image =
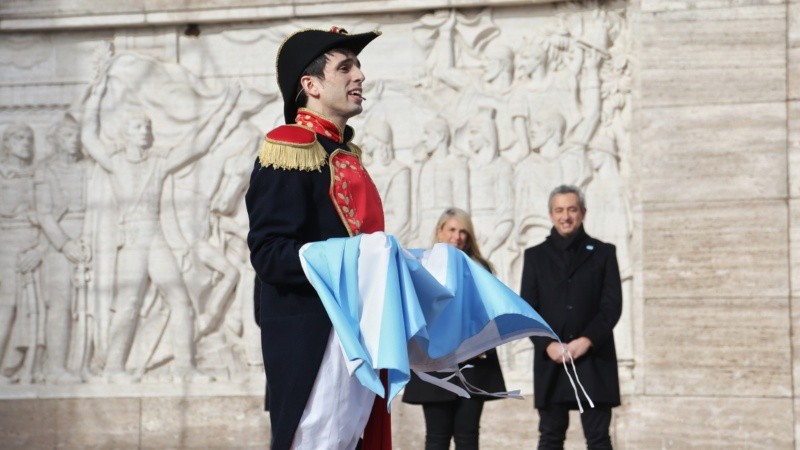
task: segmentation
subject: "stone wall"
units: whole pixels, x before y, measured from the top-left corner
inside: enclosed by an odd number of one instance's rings
[[[634,27],[640,76],[637,92],[634,141],[640,169],[642,307],[634,323],[640,323],[636,341],[642,343],[640,370],[637,374],[639,394],[629,400],[617,439],[630,448],[711,448],[761,446],[768,448],[794,448],[797,425],[793,363],[795,359],[792,278],[793,187],[797,182],[792,161],[791,129],[797,129],[797,118],[791,119],[792,87],[798,80],[791,47],[796,45],[798,10],[796,2],[676,2],[640,1]]]
[[[793,448],[798,430],[793,329],[798,325],[792,283],[797,277],[798,163],[800,1],[656,0],[561,2],[508,0],[417,3],[404,1],[272,2],[91,2],[13,1],[0,3],[0,125],[6,149],[33,153],[32,159],[3,155],[1,209],[0,372],[0,437],[9,449],[98,446],[131,448],[260,447],[268,440],[268,417],[258,412],[264,387],[250,299],[252,274],[242,240],[247,224],[241,208],[242,190],[262,133],[280,121],[281,111],[274,79],[274,54],[285,35],[298,28],[342,26],[353,32],[380,28],[384,34],[360,55],[368,83],[366,112],[352,121],[367,164],[385,198],[388,228],[409,246],[428,245],[432,218],[452,204],[472,211],[484,247],[505,283],[518,288],[520,250],[539,241],[547,229],[546,192],[561,181],[583,185],[589,198],[588,233],[617,244],[624,281],[625,311],[616,333],[624,397],[612,427],[617,448]],[[206,144],[187,149],[189,161],[145,184],[103,170],[93,162],[118,156],[122,124],[145,113],[152,121],[153,158],[164,160],[189,137]],[[536,415],[529,400],[490,402],[483,419],[482,445],[486,448],[523,448],[535,443]],[[162,233],[156,275],[116,267],[121,248]],[[509,387],[531,391],[530,346],[522,341],[499,350]],[[398,448],[421,448],[421,411],[397,402],[394,420]],[[152,287],[126,294],[125,283],[148,286],[172,280],[182,287],[165,296]],[[125,303],[138,320],[115,323],[110,311]],[[573,416],[568,448],[581,448],[580,422]],[[129,332],[134,336],[129,353],[115,336]],[[196,370],[174,356],[193,353]],[[182,340],[168,330],[195,330]],[[360,10],[360,16],[335,16],[341,10]],[[195,319],[180,319],[187,308],[196,312]]]

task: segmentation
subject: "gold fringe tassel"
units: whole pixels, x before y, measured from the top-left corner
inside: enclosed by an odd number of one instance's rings
[[[321,144],[316,141],[308,145],[300,145],[282,144],[267,140],[265,140],[262,145],[259,151],[259,160],[262,167],[267,167],[272,166],[277,169],[296,170],[310,171],[315,170],[320,171],[327,161],[328,156]]]

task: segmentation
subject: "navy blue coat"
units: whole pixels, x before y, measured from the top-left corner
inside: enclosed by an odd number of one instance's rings
[[[331,171],[327,164],[318,171],[287,170],[261,166],[257,159],[251,177],[250,186],[245,197],[250,223],[248,239],[252,264],[261,283],[260,292],[259,324],[261,329],[262,351],[268,383],[268,393],[273,449],[289,449],[320,366],[331,328],[331,323],[317,294],[304,275],[298,255],[299,248],[305,243],[350,235],[330,199]],[[349,148],[318,134],[317,138],[329,155],[337,148]],[[353,130],[347,127],[344,142],[349,142]]]
[[[551,236],[544,242],[525,251],[520,295],[542,316],[565,343],[582,336],[589,338],[594,344],[587,353],[576,361],[576,368],[581,382],[594,403],[617,407],[620,403],[618,375],[613,329],[621,314],[622,302],[621,285],[615,247],[586,235],[582,228],[574,242],[575,254],[568,268],[565,262],[562,251],[553,243]],[[536,409],[555,403],[568,404],[577,409],[574,393],[562,365],[553,362],[546,354],[546,347],[553,339],[538,337],[532,339],[534,343],[534,392]]]

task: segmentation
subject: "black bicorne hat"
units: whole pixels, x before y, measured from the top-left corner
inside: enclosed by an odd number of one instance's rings
[[[333,26],[330,31],[311,29],[300,31],[288,37],[279,50],[277,58],[277,77],[284,103],[284,116],[287,124],[294,123],[297,112],[296,99],[298,92],[296,91],[299,80],[307,66],[319,56],[334,48],[342,48],[351,50],[358,55],[364,47],[382,33],[378,31],[350,35],[343,29]]]

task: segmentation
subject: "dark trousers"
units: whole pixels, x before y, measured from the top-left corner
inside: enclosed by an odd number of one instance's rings
[[[554,404],[538,410],[540,419],[539,426],[540,436],[538,446],[538,450],[562,450],[569,422],[569,405]],[[612,449],[609,433],[609,428],[612,414],[610,407],[597,404],[595,408],[585,408],[581,416],[583,431],[588,450]]]
[[[423,409],[426,427],[425,450],[449,450],[451,437],[455,442],[455,450],[477,450],[479,446],[479,426],[484,400],[471,398],[459,398],[453,401],[428,403],[423,404]]]

